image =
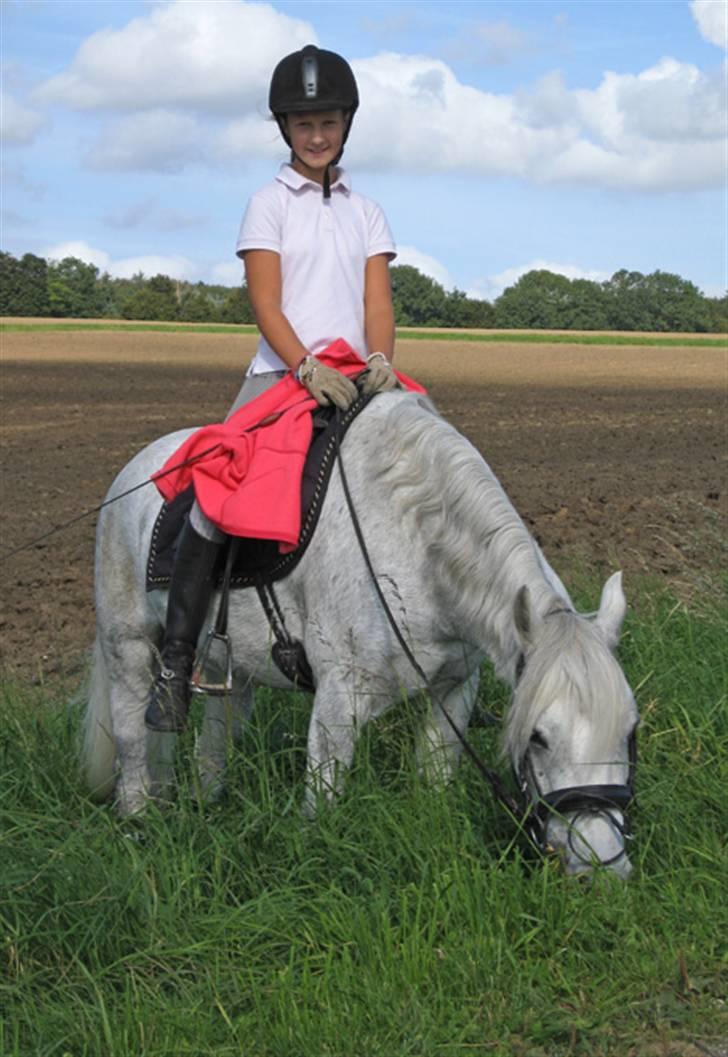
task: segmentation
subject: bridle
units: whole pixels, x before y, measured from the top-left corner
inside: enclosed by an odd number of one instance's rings
[[[575,857],[588,865],[593,864],[574,843],[575,826],[578,819],[587,815],[603,817],[622,836],[623,847],[613,856],[605,860],[600,859],[596,865],[610,866],[626,855],[626,842],[633,836],[628,811],[635,799],[634,785],[637,761],[636,727],[631,733],[628,744],[628,776],[625,784],[588,784],[563,787],[544,794],[540,788],[531,759],[530,750],[526,750],[514,772],[521,802],[525,808],[523,823],[531,841],[544,855],[553,851],[548,838],[548,824],[556,817],[565,822],[568,832],[568,844]]]

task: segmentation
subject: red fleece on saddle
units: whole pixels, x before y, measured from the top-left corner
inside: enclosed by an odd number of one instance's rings
[[[266,392],[241,408],[227,422],[202,427],[189,437],[152,478],[164,499],[169,502],[192,483],[199,504],[205,515],[227,534],[250,538],[278,540],[286,551],[298,545],[301,517],[301,483],[304,465],[312,435],[312,412],[318,404],[292,374],[288,375]],[[362,360],[343,339],[338,339],[319,355],[321,362],[351,376],[365,369]],[[399,381],[407,390],[424,393],[425,389],[407,376],[396,372]],[[214,446],[213,450],[191,465],[179,466]]]

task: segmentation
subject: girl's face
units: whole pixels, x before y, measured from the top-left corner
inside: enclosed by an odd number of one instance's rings
[[[342,110],[331,111],[309,112],[289,114],[286,119],[286,125],[292,148],[296,156],[292,166],[303,175],[322,184],[327,166],[340,154],[345,130],[345,116]]]

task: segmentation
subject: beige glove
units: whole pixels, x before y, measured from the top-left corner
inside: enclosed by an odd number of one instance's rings
[[[307,355],[299,366],[296,372],[296,377],[320,405],[325,406],[332,404],[346,411],[358,396],[357,388],[352,381],[340,372],[323,364],[314,355]]]
[[[391,364],[382,352],[374,352],[367,357],[367,371],[362,375],[361,392],[366,395],[390,390],[400,385]]]

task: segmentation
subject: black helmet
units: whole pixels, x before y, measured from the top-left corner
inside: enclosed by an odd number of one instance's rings
[[[301,50],[288,55],[279,62],[272,75],[269,94],[269,107],[277,119],[289,113],[341,109],[349,114],[349,125],[359,103],[356,81],[348,63],[336,53],[308,45]]]
[[[359,104],[357,84],[349,64],[336,53],[318,48],[314,45],[307,45],[302,50],[292,53],[281,60],[273,72],[269,93],[269,108],[275,117],[284,140],[290,148],[291,142],[286,126],[286,114],[313,111],[343,110],[345,114],[345,124],[341,151],[331,164],[335,165],[339,161],[350,130],[354,114]],[[330,198],[330,175],[328,166],[324,175],[323,190],[324,198]]]

